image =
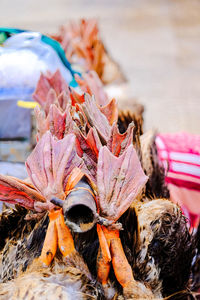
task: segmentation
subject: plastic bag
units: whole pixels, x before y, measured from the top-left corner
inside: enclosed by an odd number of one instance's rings
[[[1,37],[0,56],[0,139],[30,139],[31,133],[31,111],[25,108],[20,107],[16,104],[19,100],[32,101],[32,95],[39,79],[41,72],[45,73],[48,71],[54,73],[58,68],[67,82],[72,85],[75,80],[73,76],[74,72],[71,68],[70,64],[66,59],[64,51],[58,42],[37,32],[25,31],[18,29],[0,28]]]
[[[44,36],[37,32],[24,32],[13,35],[4,42],[3,47],[0,47],[0,100],[22,98],[23,100],[30,99],[42,71],[44,74],[47,70],[53,73],[58,69],[69,84],[73,78],[72,71],[65,66],[54,48],[48,43],[44,42]],[[51,40],[51,38],[46,37],[46,39]],[[53,44],[55,41],[52,40]]]

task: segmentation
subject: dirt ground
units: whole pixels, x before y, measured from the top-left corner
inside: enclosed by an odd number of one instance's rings
[[[72,19],[77,19],[83,17],[96,17],[99,21],[102,36],[109,51],[115,60],[119,62],[129,82],[127,93],[131,98],[135,98],[145,105],[145,129],[156,128],[160,131],[165,132],[186,131],[199,134],[200,124],[200,7],[200,0],[103,0],[99,1],[95,0],[17,0],[12,1],[1,0],[0,18],[2,26],[8,26],[36,30],[46,33],[55,33],[60,25]]]

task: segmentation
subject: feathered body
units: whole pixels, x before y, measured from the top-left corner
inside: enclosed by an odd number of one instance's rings
[[[130,208],[120,219],[123,225],[124,229],[120,234],[125,253],[133,269],[134,275],[140,284],[139,294],[137,298],[133,294],[132,299],[140,299],[142,289],[148,297],[159,298],[173,294],[175,292],[185,290],[188,283],[195,244],[192,238],[186,228],[186,221],[179,208],[168,200],[159,199],[145,202],[136,208]],[[37,285],[37,291],[42,290],[46,280],[54,286],[56,274],[60,274],[63,283],[56,281],[60,285],[68,286],[67,282],[69,281],[69,290],[74,279],[74,286],[81,287],[79,293],[83,291],[92,285],[91,295],[95,299],[99,299],[104,298],[104,294],[99,284],[95,281],[96,275],[96,258],[99,244],[95,230],[84,234],[76,234],[75,239],[77,249],[81,256],[63,263],[61,255],[57,252],[57,259],[53,264],[50,269],[31,269],[31,265],[34,259],[40,255],[48,222],[48,216],[44,217],[39,224],[32,225],[36,221],[30,221],[23,224],[22,220],[28,212],[24,209],[24,214],[20,213],[22,217],[16,225],[18,229],[17,236],[13,233],[12,240],[9,239],[1,252],[1,279],[4,283],[14,278],[20,278],[12,284],[18,286],[20,281],[24,282],[24,275],[27,281],[33,272],[38,279],[44,277],[49,279],[41,280]],[[111,278],[115,288],[111,289],[112,295],[116,293],[119,288],[112,273]],[[4,291],[14,291],[9,284],[1,286],[2,296]],[[17,215],[17,211],[9,212],[8,220],[13,218]],[[29,236],[27,234],[28,227],[31,232]],[[43,294],[41,294],[41,299],[45,299]],[[8,210],[3,213],[8,215]],[[18,237],[21,230],[21,238]],[[26,271],[23,276],[19,275]],[[147,286],[149,290],[145,291]]]

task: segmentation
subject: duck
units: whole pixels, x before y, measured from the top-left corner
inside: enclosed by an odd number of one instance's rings
[[[186,218],[182,214],[180,207],[170,201],[168,191],[164,181],[164,172],[158,161],[158,157],[154,147],[154,136],[142,136],[142,117],[134,117],[134,124],[129,121],[134,114],[125,114],[119,118],[116,101],[109,101],[106,95],[97,90],[98,95],[93,95],[91,90],[86,94],[79,95],[64,85],[64,90],[55,90],[53,103],[50,104],[50,92],[52,96],[52,78],[63,81],[58,71],[51,79],[42,75],[34,96],[41,105],[41,109],[36,108],[35,112],[38,123],[37,144],[26,163],[29,179],[23,182],[15,178],[0,176],[0,199],[9,203],[18,204],[16,208],[3,211],[0,221],[0,228],[3,238],[1,244],[0,260],[1,282],[0,294],[3,300],[14,297],[18,299],[47,299],[50,295],[47,290],[56,289],[60,298],[72,299],[75,294],[81,299],[142,299],[162,299],[176,294],[180,296],[187,292],[196,245],[196,240],[189,232]],[[90,188],[81,187],[82,191],[89,193],[96,203],[95,223],[89,231],[80,233],[69,227],[64,209],[64,201],[72,193],[80,192],[80,188],[76,188],[76,184],[82,179],[84,175]],[[55,232],[67,232],[68,236],[67,245],[73,250],[67,253],[63,250],[66,241],[55,238]],[[42,92],[43,80],[48,81],[48,89]],[[124,191],[117,199],[114,194],[123,187]],[[106,163],[112,165],[112,169],[106,168]],[[125,264],[125,273],[120,272]],[[118,200],[118,207],[112,205]],[[58,231],[61,225],[64,230]],[[54,227],[53,235],[49,234]],[[53,241],[54,246],[48,248]],[[109,180],[104,182],[106,175]],[[86,85],[91,78],[87,78]]]
[[[4,240],[1,245],[1,268],[0,299],[72,299],[74,296],[77,299],[102,299],[103,293],[100,286],[92,276],[81,256],[77,252],[69,256],[66,261],[58,250],[57,256],[50,267],[45,268],[38,259],[42,248],[49,221],[48,215],[46,215],[38,222],[35,220],[25,220],[28,210],[17,205],[14,209],[6,208],[1,215],[1,233],[4,233]],[[5,228],[9,229],[6,237]]]
[[[61,45],[65,52],[67,58],[74,68],[80,72],[87,72],[88,70],[92,70],[96,72],[101,80],[104,84],[117,83],[124,83],[126,79],[118,64],[113,59],[108,52],[106,48],[100,35],[98,23],[95,19],[81,19],[80,22],[71,21],[69,24],[61,26],[60,30],[55,34],[50,36],[57,40]]]

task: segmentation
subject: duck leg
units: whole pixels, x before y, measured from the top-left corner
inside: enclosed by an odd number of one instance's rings
[[[57,250],[58,239],[58,235],[56,225],[56,221],[55,221],[58,215],[58,211],[52,211],[54,212],[49,212],[49,217],[50,221],[48,226],[44,242],[41,254],[39,258],[39,260],[41,260],[44,265],[49,266],[55,255]]]
[[[111,257],[109,247],[110,249],[110,240],[106,239],[102,228],[103,227],[98,224],[97,225],[97,231],[100,245],[97,258],[97,276],[98,280],[102,283],[103,286],[106,286],[108,282],[109,273],[110,271]]]
[[[39,258],[42,262],[44,265],[49,266],[55,255],[58,247],[64,257],[68,256],[70,254],[74,251],[75,251],[74,242],[71,233],[69,229],[64,222],[64,218],[63,214],[62,209],[61,209],[49,212],[49,217],[50,221],[48,226],[46,235],[43,247],[41,254]]]
[[[56,224],[58,235],[58,246],[63,256],[65,257],[69,255],[73,252],[76,251],[75,248],[73,238],[71,234],[70,230],[66,224],[64,222],[64,217],[61,209],[60,212],[60,213],[57,219],[56,220]]]
[[[124,288],[133,283],[134,282],[135,282],[133,275],[132,269],[125,255],[120,238],[114,237],[116,238],[112,238],[110,248],[111,249],[112,263],[115,275],[118,281],[123,288]]]
[[[98,233],[100,245],[101,250],[99,250],[97,262],[97,266],[98,270],[97,272],[99,281],[104,285],[107,284],[110,268],[110,262],[107,255],[105,253],[107,250],[104,243],[109,247],[110,255],[115,275],[118,281],[121,285],[124,288],[131,284],[135,282],[130,264],[129,264],[124,252],[119,235],[119,230],[110,230],[104,226],[97,225],[101,227],[102,232],[98,229]]]

